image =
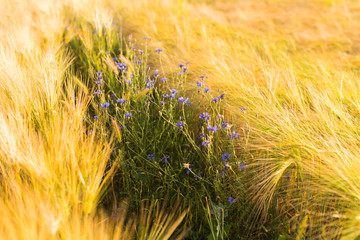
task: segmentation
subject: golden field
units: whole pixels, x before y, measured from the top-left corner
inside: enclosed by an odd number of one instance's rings
[[[161,59],[164,72],[171,72],[178,62],[189,62],[189,92],[200,75],[207,75],[206,82],[213,89],[226,92],[226,114],[233,117],[241,131],[239,153],[258,174],[254,174],[249,187],[254,221],[259,223],[268,221],[272,217],[269,211],[275,203],[277,213],[290,223],[283,230],[297,239],[357,239],[360,235],[360,90],[359,80],[360,60],[360,2],[353,0],[187,0],[86,1],[82,0],[57,1],[53,0],[0,0],[0,161],[1,188],[0,205],[0,239],[128,239],[134,234],[136,223],[123,221],[116,223],[97,207],[109,186],[118,166],[113,162],[108,170],[112,139],[95,137],[95,133],[86,136],[82,120],[91,99],[85,90],[80,95],[85,104],[74,107],[71,97],[76,89],[78,79],[68,69],[76,60],[61,47],[74,36],[78,36],[90,46],[92,42],[83,30],[71,30],[64,40],[64,31],[74,23],[68,20],[75,18],[91,22],[96,29],[110,29],[113,21],[118,20],[124,32],[139,40],[144,36],[151,38],[150,47],[164,49]],[[169,212],[169,227],[164,227],[168,234],[143,235],[143,239],[168,239],[183,217],[176,218]],[[285,188],[282,184],[285,172],[290,172],[289,181]],[[285,191],[287,195],[280,195],[278,191]]]

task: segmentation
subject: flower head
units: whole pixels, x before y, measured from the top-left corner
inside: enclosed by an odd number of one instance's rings
[[[155,49],[155,53],[156,52],[160,53],[163,52],[163,49],[157,48],[159,49]]]
[[[210,141],[204,141],[203,143],[202,141],[202,146],[206,146],[210,145]]]
[[[160,161],[164,163],[167,163],[167,160],[171,157],[169,156],[164,156]]]
[[[205,120],[206,122],[210,120],[211,118],[211,117],[207,112],[203,112],[203,113],[199,115],[199,118]]]
[[[208,126],[207,130],[210,131],[216,132],[218,129],[218,127],[216,126],[213,127],[209,125]]]
[[[132,115],[132,113],[125,113],[124,116],[127,117],[131,117]]]
[[[245,163],[241,164],[240,165],[240,169],[243,170],[245,169],[246,165]]]
[[[170,89],[170,92],[174,94],[178,92],[178,90],[174,89]]]
[[[181,130],[184,126],[184,121],[181,121],[175,125],[178,126],[179,130]]]
[[[204,138],[205,140],[206,136],[205,133],[200,133],[198,138]]]
[[[116,102],[123,104],[127,103],[128,101],[125,99],[121,98],[121,99],[116,100]]]
[[[207,87],[203,89],[204,91],[204,93],[206,93],[210,91],[211,90]]]
[[[212,101],[216,103],[220,100],[219,99],[218,97],[216,98],[212,98]]]
[[[230,153],[224,153],[222,156],[222,160],[224,161],[228,161],[226,160],[228,159],[232,156],[231,155]]]
[[[205,83],[203,82],[199,82],[197,81],[196,85],[199,87],[200,87]]]
[[[155,153],[151,154],[149,154],[147,155],[147,159],[155,159]]]
[[[179,97],[178,102],[181,103],[188,103],[189,98],[186,98],[186,99],[183,97]]]
[[[99,104],[101,105],[101,108],[105,108],[109,107],[110,104],[107,102],[103,104]]]
[[[236,202],[236,199],[235,199],[231,197],[229,197],[228,200],[230,204],[232,204]]]
[[[230,139],[237,138],[239,138],[239,136],[234,130],[231,135],[229,134]]]

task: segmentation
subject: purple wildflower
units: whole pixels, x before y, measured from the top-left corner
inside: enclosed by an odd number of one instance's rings
[[[164,163],[167,163],[167,160],[171,157],[169,156],[164,156],[160,161]]]
[[[203,82],[199,82],[197,81],[196,85],[199,87],[200,87],[205,83]]]
[[[128,102],[126,99],[120,98],[122,99],[115,100],[119,103],[124,104]]]
[[[228,159],[232,156],[231,155],[230,153],[224,153],[222,156],[222,160],[224,161],[228,161],[226,160]]]
[[[236,202],[236,199],[235,199],[231,197],[229,197],[228,200],[230,204],[232,204]]]
[[[107,102],[103,104],[99,104],[101,105],[101,108],[105,108],[109,107],[110,104]]]
[[[212,101],[216,103],[220,100],[219,99],[218,97],[216,98],[212,98]]]
[[[125,113],[124,116],[127,117],[131,117],[132,115],[132,113]]]
[[[199,115],[199,118],[205,120],[207,123],[211,118],[211,117],[207,112],[203,112],[203,113]]]
[[[184,126],[184,121],[181,121],[175,125],[178,126],[179,130],[181,130]]]
[[[182,97],[179,97],[178,102],[181,103],[187,103],[189,99],[190,98],[186,98],[186,99]]]
[[[203,142],[202,143],[203,146],[208,146],[210,143],[210,141],[205,141]]]
[[[222,124],[223,129],[224,128],[228,128],[230,126],[228,122],[225,120],[224,120]]]
[[[210,131],[216,132],[218,129],[218,127],[216,126],[213,127],[209,125],[208,126],[207,130]]]
[[[200,133],[198,138],[204,138],[205,140],[206,136],[205,133]]]
[[[170,89],[170,92],[174,94],[178,92],[178,90],[174,89]]]
[[[147,159],[155,159],[155,153],[151,154],[149,154],[147,155]]]
[[[246,166],[245,162],[244,164],[240,164],[240,170],[244,170]]]
[[[234,130],[231,135],[229,134],[230,139],[237,138],[239,138],[239,136]]]

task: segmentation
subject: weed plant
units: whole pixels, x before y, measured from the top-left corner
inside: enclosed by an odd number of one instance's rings
[[[112,157],[114,162],[120,155],[122,160],[112,183],[112,192],[109,192],[104,203],[110,205],[115,201],[129,199],[130,209],[136,211],[144,200],[167,201],[170,207],[175,202],[181,202],[178,208],[179,213],[187,210],[184,226],[185,229],[193,229],[191,238],[200,239],[227,239],[246,237],[250,235],[248,199],[247,185],[248,173],[247,164],[236,149],[240,135],[232,124],[231,116],[225,113],[221,106],[226,99],[226,93],[211,90],[206,84],[207,80],[205,75],[199,76],[192,90],[184,87],[189,85],[186,80],[190,70],[187,64],[178,64],[178,70],[171,74],[161,69],[161,56],[164,49],[149,49],[148,44],[149,40],[146,36],[139,42],[123,35],[121,29],[114,24],[109,32],[97,32],[92,28],[83,30],[92,34],[90,49],[80,38],[74,38],[64,46],[76,57],[73,71],[80,76],[91,76],[89,82],[84,82],[83,86],[93,95],[87,115],[83,120],[87,123],[89,135],[94,131],[99,135],[113,138]],[[148,64],[149,57],[158,59],[160,71]]]

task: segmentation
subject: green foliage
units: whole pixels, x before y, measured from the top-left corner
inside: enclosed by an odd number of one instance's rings
[[[213,239],[231,239],[235,236],[247,236],[250,229],[250,221],[245,215],[249,206],[248,195],[245,185],[247,172],[247,165],[235,149],[239,148],[238,133],[226,120],[221,105],[225,95],[213,98],[213,91],[205,92],[206,83],[193,93],[184,88],[188,71],[186,65],[179,67],[179,72],[167,75],[167,80],[163,79],[165,73],[161,73],[148,65],[148,56],[161,58],[161,53],[148,50],[146,38],[140,45],[129,38],[122,37],[121,31],[107,30],[104,34],[92,33],[91,48],[80,38],[74,38],[64,46],[76,57],[73,70],[84,83],[93,96],[85,119],[89,133],[96,130],[97,134],[113,138],[113,160],[122,153],[119,170],[113,180],[112,189],[106,197],[103,204],[110,206],[115,201],[130,199],[130,210],[139,211],[142,201],[148,199],[161,201],[166,199],[171,203],[181,201],[178,212],[190,209],[185,218],[184,228],[193,228],[192,238],[202,239],[212,233]],[[209,120],[199,118],[206,113],[210,116]],[[229,158],[222,159],[225,153],[231,154]],[[202,77],[198,82],[205,82]],[[92,32],[92,28],[84,31]],[[205,138],[199,135],[205,133]]]

